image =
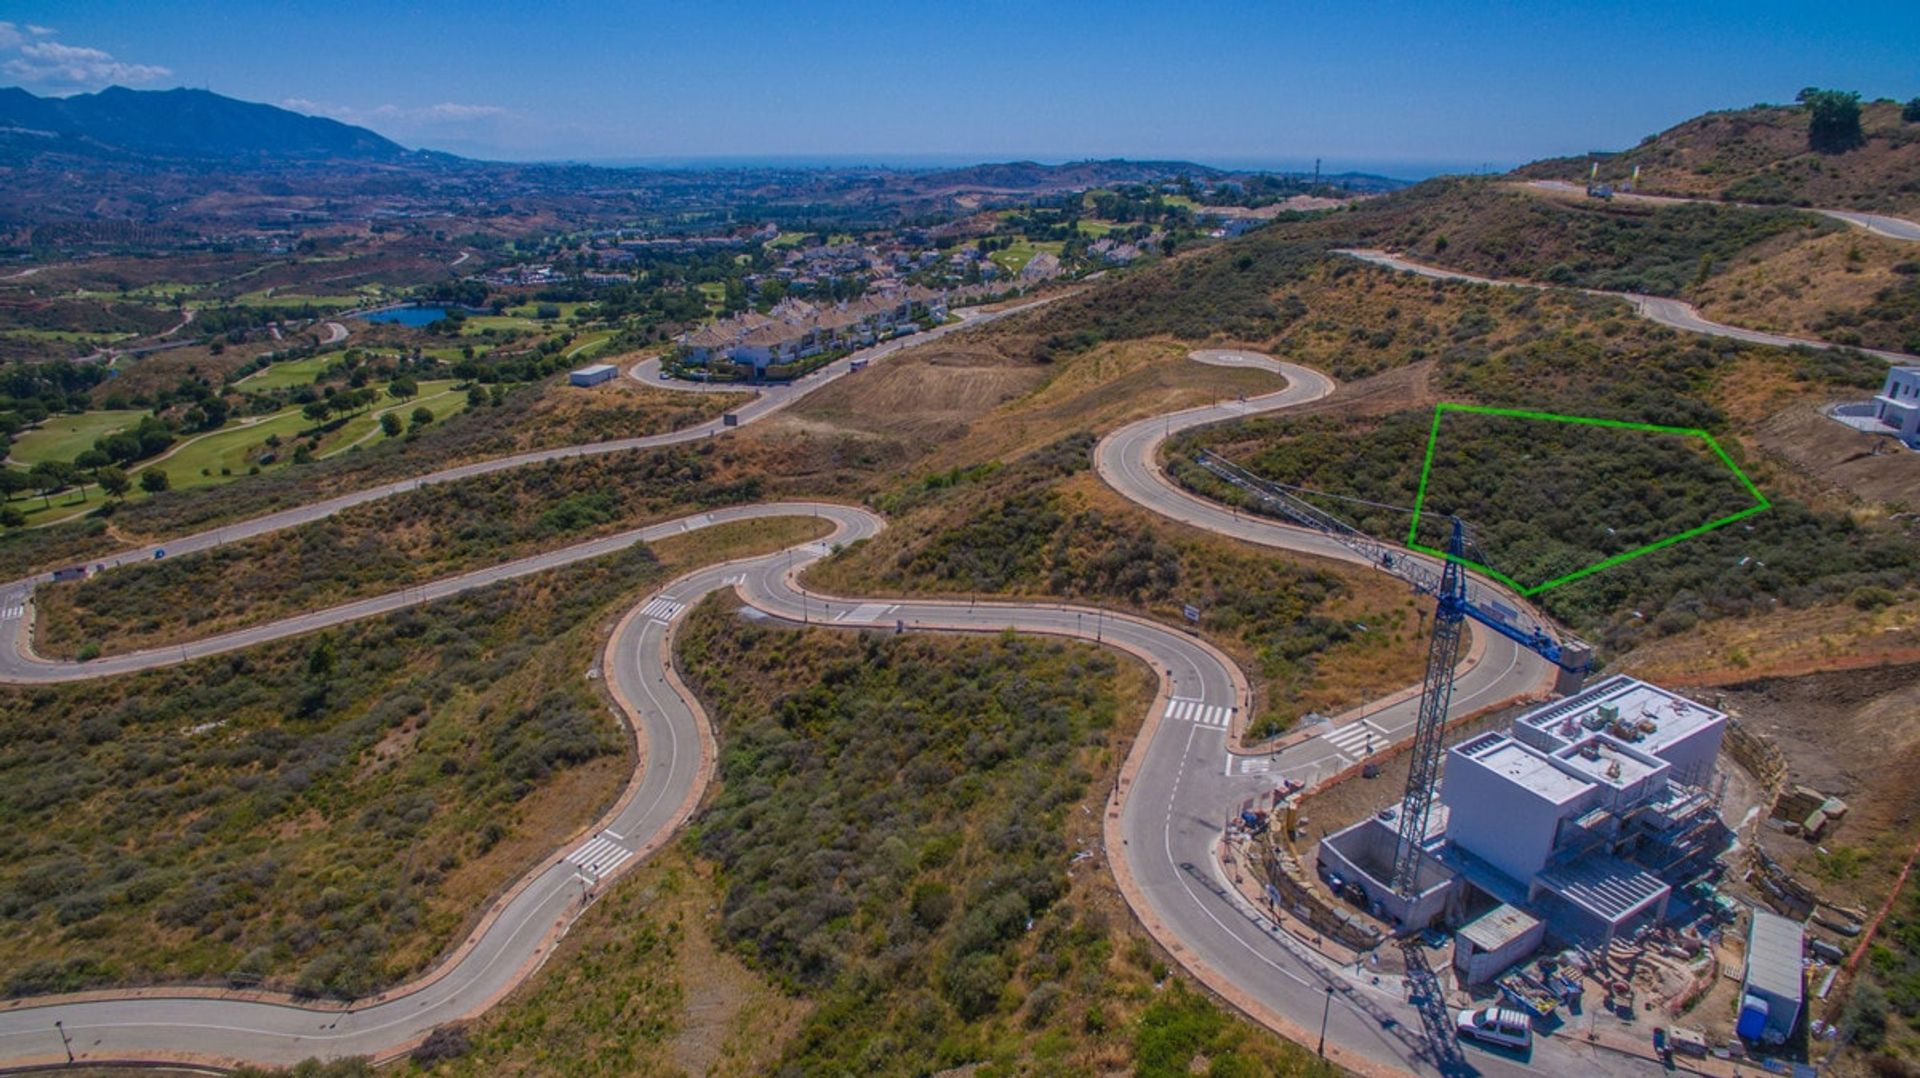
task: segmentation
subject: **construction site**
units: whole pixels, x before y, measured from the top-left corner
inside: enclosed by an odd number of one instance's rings
[[[1830,1055],[1838,1032],[1825,1002],[1858,959],[1866,911],[1821,895],[1766,848],[1782,838],[1825,854],[1818,841],[1849,816],[1847,801],[1791,779],[1787,761],[1773,740],[1714,705],[1632,676],[1592,676],[1591,650],[1469,583],[1466,530],[1456,519],[1447,559],[1437,565],[1416,563],[1228,461],[1197,462],[1277,514],[1337,539],[1434,600],[1428,663],[1412,738],[1376,753],[1369,739],[1361,765],[1312,783],[1283,782],[1271,793],[1271,811],[1245,809],[1227,828],[1220,859],[1244,898],[1330,962],[1420,1006],[1429,1043],[1473,1040],[1500,1050],[1530,1051],[1533,1035],[1569,1037],[1657,1057],[1702,1074],[1736,1074],[1743,1063],[1797,1071]],[[1476,715],[1449,714],[1468,624],[1513,640],[1558,669],[1551,698]]]

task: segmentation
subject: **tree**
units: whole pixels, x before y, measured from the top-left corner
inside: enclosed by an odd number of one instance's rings
[[[395,377],[387,387],[387,394],[397,400],[407,400],[417,395],[418,391],[417,383],[411,378],[405,377]]]
[[[1810,119],[1808,137],[1809,148],[1816,152],[1833,154],[1842,153],[1862,145],[1865,141],[1860,122],[1861,113],[1859,93],[1807,87],[1797,95],[1797,100],[1809,109]]]
[[[316,400],[305,405],[302,410],[303,416],[314,423],[325,423],[333,413],[333,403],[328,400]]]
[[[123,498],[131,489],[132,481],[126,472],[120,468],[108,466],[95,471],[95,480],[109,497],[118,499]]]
[[[101,449],[96,448],[83,451],[75,457],[73,463],[78,468],[93,473],[98,476],[100,470],[109,466],[113,463],[112,458]]]
[[[307,670],[309,677],[318,679],[327,677],[334,670],[336,662],[335,646],[331,635],[322,635],[311,650],[308,659]]]
[[[1920,97],[1915,97],[1905,104],[1902,111],[1902,120],[1909,123],[1920,123]]]
[[[434,419],[432,411],[424,406],[420,406],[413,410],[410,417],[412,429],[418,430],[430,425]]]
[[[165,471],[155,468],[149,468],[140,473],[140,485],[142,490],[150,494],[156,494],[170,489],[170,479]]]
[[[18,528],[24,526],[27,521],[26,516],[16,507],[10,505],[0,508],[0,525],[9,528]]]
[[[11,500],[15,494],[33,488],[27,473],[16,469],[0,467],[0,500]]]
[[[386,437],[396,437],[403,431],[403,423],[394,412],[390,411],[380,415],[380,425]]]
[[[114,462],[129,463],[140,458],[141,452],[141,444],[137,436],[127,431],[110,436],[97,444]]]
[[[45,507],[50,508],[50,494],[65,488],[71,480],[72,465],[55,461],[43,461],[33,465],[27,474],[32,488],[43,495]]]

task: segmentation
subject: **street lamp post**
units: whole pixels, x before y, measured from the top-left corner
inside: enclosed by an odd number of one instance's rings
[[[1334,990],[1333,985],[1327,985],[1325,989],[1325,1003],[1323,1009],[1323,1018],[1320,1030],[1319,1041],[1317,1052],[1320,1058],[1325,1058],[1326,1032]]]
[[[75,1063],[75,1058],[72,1051],[70,1038],[65,1032],[62,1020],[56,1020],[54,1024],[61,1037],[69,1067]]]

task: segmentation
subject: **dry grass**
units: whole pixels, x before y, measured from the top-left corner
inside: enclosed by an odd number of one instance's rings
[[[1843,342],[1899,348],[1898,340],[1850,342],[1825,327],[1828,313],[1857,311],[1871,304],[1880,291],[1906,281],[1891,268],[1913,257],[1912,244],[1881,238],[1855,229],[1808,239],[1798,235],[1779,237],[1751,247],[1732,265],[1721,267],[1703,284],[1689,290],[1688,297],[1710,318],[1745,327],[1806,337],[1832,337]]]
[[[1045,367],[1013,360],[991,347],[970,343],[945,345],[908,351],[814,392],[787,412],[797,422],[876,436],[903,439],[929,447],[963,436],[975,419],[1025,395],[1044,383],[1051,372]]]
[[[1797,610],[1780,609],[1768,614],[1703,622],[1686,634],[1663,638],[1621,656],[1612,669],[1658,683],[1681,685],[1722,684],[1771,675],[1793,675],[1837,667],[1873,665],[1883,661],[1909,661],[1920,652],[1920,601],[1910,601],[1874,610],[1862,610],[1849,603],[1837,603]]]
[[[1011,458],[1047,445],[1077,430],[1108,431],[1135,420],[1244,395],[1274,392],[1284,384],[1274,376],[1257,370],[1207,365],[1188,360],[1188,345],[1161,339],[1106,344],[1060,365],[1060,373],[1047,384],[992,415],[991,422],[978,423],[950,449],[954,464]]]
[[[511,448],[517,451],[649,435],[696,425],[750,401],[751,393],[695,393],[648,386],[622,374],[606,384],[589,388],[574,387],[561,378],[550,380],[514,430]],[[624,366],[637,357],[625,356],[602,360]]]
[[[1368,625],[1368,631],[1316,654],[1306,683],[1288,688],[1288,723],[1309,711],[1335,715],[1421,679],[1427,640],[1418,630],[1417,604],[1403,583],[1382,573],[1360,569],[1349,564],[1243,543],[1191,525],[1161,520],[1118,495],[1089,473],[1069,478],[1059,488],[1072,506],[1098,509],[1103,515],[1158,523],[1166,537],[1201,563],[1223,564],[1247,557],[1270,558],[1336,577],[1344,590],[1313,612],[1339,621]],[[1260,665],[1244,639],[1237,634],[1209,633],[1209,640],[1224,649],[1249,675],[1254,689],[1256,714],[1275,706],[1273,689],[1258,672]],[[1182,615],[1176,603],[1146,607],[1144,612],[1170,623],[1178,623]]]
[[[1652,140],[1608,160],[1601,178],[1617,182],[1637,164],[1643,166],[1641,191],[1714,199],[1752,177],[1770,177],[1774,184],[1748,186],[1746,197],[1759,197],[1755,190],[1817,206],[1920,212],[1920,189],[1913,182],[1920,173],[1920,137],[1901,119],[1899,103],[1863,103],[1862,126],[1869,140],[1865,147],[1836,156],[1809,153],[1807,146],[1808,113],[1796,107],[1761,107],[1712,113],[1685,121]],[[1587,157],[1538,162],[1521,170],[1527,176],[1550,176],[1581,182],[1587,177]]]
[[[969,339],[965,344],[910,351],[821,390],[794,407],[772,433],[845,433],[904,442],[921,454],[937,454],[940,468],[1014,457],[1078,430],[1105,430],[1137,418],[1234,396],[1272,391],[1280,384],[1264,372],[1208,366],[1187,360],[1187,345],[1161,339],[1108,344],[1044,365],[1020,359],[1017,339],[987,337]]]
[[[715,942],[721,894],[709,868],[673,846],[617,883],[585,913],[540,973],[467,1030],[475,1049],[468,1055],[431,1067],[406,1067],[434,1074],[526,1075],[564,1073],[695,1074],[737,1076],[767,1074],[812,1007],[807,1001],[783,994]]]

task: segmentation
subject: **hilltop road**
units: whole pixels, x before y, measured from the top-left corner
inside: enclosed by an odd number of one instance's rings
[[[1678,330],[1785,348],[1802,347],[1824,350],[1847,348],[1877,357],[1895,365],[1920,364],[1920,357],[1893,351],[1840,345],[1820,340],[1788,336],[1719,323],[1706,318],[1692,305],[1677,299],[1633,293],[1586,289],[1573,289],[1591,295],[1623,300],[1629,303],[1641,317]],[[1383,267],[1437,279],[1508,288],[1549,289],[1561,286],[1529,281],[1491,278],[1447,269],[1374,249],[1346,249],[1335,252]]]
[[[1920,243],[1920,222],[1888,215],[1859,211],[1724,201],[1713,199],[1644,194],[1629,192],[1616,192],[1613,197],[1617,200],[1655,204],[1673,204],[1700,203],[1766,209],[1796,209],[1829,217],[1885,238]],[[1533,188],[1559,194],[1585,194],[1584,185],[1558,180],[1537,180],[1527,182]]]
[[[1328,987],[1337,990],[1329,1027],[1330,1054],[1343,1065],[1369,1073],[1429,1072],[1397,985],[1374,986],[1317,958],[1240,899],[1226,881],[1212,849],[1227,815],[1283,778],[1311,779],[1352,764],[1351,726],[1306,738],[1277,753],[1247,756],[1231,749],[1249,719],[1245,676],[1218,650],[1188,632],[1092,607],[835,597],[806,593],[796,582],[805,567],[840,544],[877,534],[884,522],[867,510],[823,503],[774,503],[694,515],[370,599],[174,648],[78,664],[49,662],[28,653],[17,621],[1,625],[0,680],[39,681],[108,676],[286,637],[607,553],[627,544],[733,519],[812,514],[834,524],[832,536],[770,555],[694,571],[639,600],[611,635],[601,667],[640,746],[639,766],[622,798],[603,820],[542,862],[490,908],[468,938],[420,981],[347,1006],[301,1003],[271,994],[160,988],[21,1001],[0,1008],[0,1067],[62,1062],[59,1022],[82,1060],[287,1064],[313,1055],[394,1057],[446,1022],[480,1013],[540,966],[561,934],[607,880],[638,863],[686,821],[712,773],[714,749],[712,726],[669,667],[671,625],[706,593],[729,586],[768,616],[847,629],[1034,632],[1082,638],[1125,651],[1153,667],[1161,686],[1109,804],[1106,849],[1121,887],[1147,926],[1190,971],[1250,1015],[1301,1041],[1318,1022]],[[1317,534],[1239,515],[1179,490],[1161,476],[1155,457],[1170,432],[1319,400],[1333,388],[1324,375],[1247,353],[1200,353],[1200,361],[1264,367],[1289,379],[1277,393],[1140,421],[1109,434],[1096,449],[1098,472],[1122,494],[1170,517],[1273,547],[1354,560]],[[1476,657],[1460,674],[1455,706],[1462,711],[1541,689],[1544,664],[1497,639],[1476,641]],[[1621,1061],[1589,1057],[1590,1050],[1553,1037],[1536,1053],[1541,1069],[1489,1055],[1483,1073],[1601,1073]],[[337,499],[169,544],[171,554],[300,522],[345,507]],[[1364,725],[1384,746],[1410,731],[1413,703],[1402,700],[1370,709]],[[491,462],[393,486],[389,493],[432,482],[600,448],[582,447]],[[2,588],[10,602],[28,603],[32,580]],[[103,560],[108,567],[151,557],[151,548]],[[695,428],[662,438],[679,442],[718,432]],[[784,405],[812,387],[797,387],[755,417]],[[346,495],[353,505],[385,494]]]

